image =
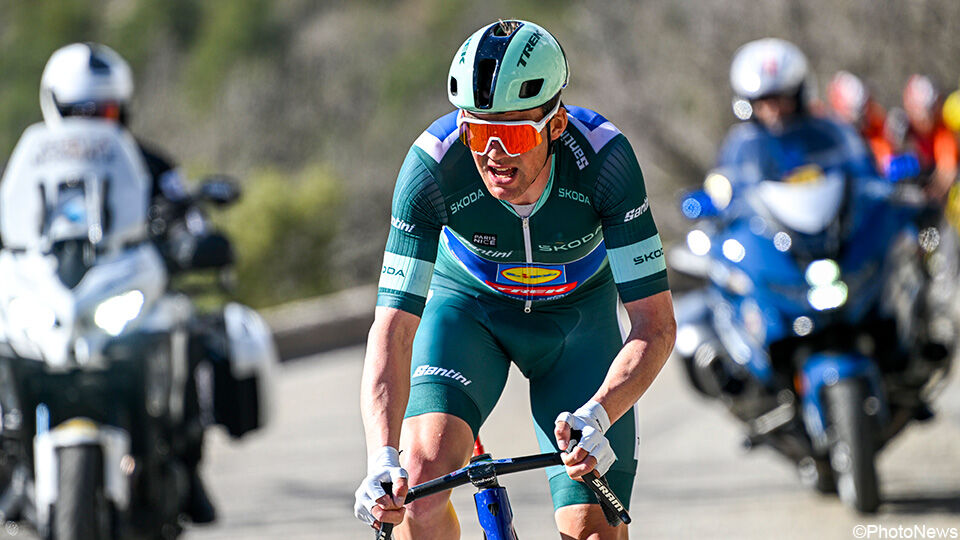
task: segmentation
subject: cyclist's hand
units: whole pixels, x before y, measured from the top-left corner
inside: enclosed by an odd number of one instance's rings
[[[405,510],[403,504],[408,488],[407,471],[399,465],[399,453],[395,448],[387,446],[377,451],[368,458],[368,473],[355,493],[355,514],[358,519],[375,527],[379,526],[380,522],[400,523],[404,516]],[[381,483],[392,482],[392,496],[385,491]]]
[[[555,435],[559,448],[566,451],[562,458],[568,474],[572,478],[577,479],[594,469],[601,475],[605,474],[617,459],[608,439],[603,435],[610,426],[609,416],[600,404],[592,400],[572,413],[564,412],[556,418]],[[572,430],[578,430],[583,434],[580,441],[570,440]]]

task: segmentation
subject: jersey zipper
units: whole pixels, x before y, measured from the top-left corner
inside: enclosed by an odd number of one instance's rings
[[[524,242],[526,262],[529,264],[533,263],[532,243],[531,239],[529,221],[529,217],[521,218]],[[524,304],[524,313],[531,313],[532,309],[532,301],[528,292],[528,294]]]

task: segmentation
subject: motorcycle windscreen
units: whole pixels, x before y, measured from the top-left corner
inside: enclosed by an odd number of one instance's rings
[[[91,228],[96,226],[89,217],[102,213],[98,209],[88,212],[88,207],[96,205],[102,206],[102,199],[88,194],[87,185],[95,180],[91,178],[86,180],[78,179],[61,183],[57,188],[57,193],[48,206],[50,210],[45,214],[43,229],[52,242],[63,240],[89,238],[91,234]]]
[[[844,203],[845,195],[845,180],[841,174],[828,174],[800,183],[773,181],[763,181],[757,186],[756,195],[770,215],[782,224],[794,231],[810,235],[821,233],[836,220]]]
[[[127,131],[113,123],[90,119],[66,119],[57,127],[35,124],[26,130],[15,148],[0,185],[0,233],[6,247],[43,251],[59,240],[85,239],[110,251],[145,238],[150,189],[149,177],[140,149]]]

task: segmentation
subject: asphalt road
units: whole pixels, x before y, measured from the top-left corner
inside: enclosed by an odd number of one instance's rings
[[[913,425],[886,448],[879,461],[884,503],[877,517],[863,518],[844,508],[836,498],[820,496],[800,487],[792,468],[770,450],[741,451],[739,428],[716,403],[702,401],[687,387],[679,366],[668,364],[643,401],[641,462],[633,494],[631,534],[633,538],[815,538],[858,539],[856,525],[875,526],[869,538],[918,538],[914,526],[946,528],[960,528],[960,377],[956,371],[948,387],[935,404],[939,416],[929,423]],[[373,534],[352,517],[353,492],[364,473],[365,457],[357,399],[363,347],[350,347],[284,364],[275,375],[275,418],[269,429],[236,443],[220,431],[212,433],[204,470],[222,517],[216,526],[190,529],[184,537],[190,540],[241,539],[369,539]],[[503,397],[481,434],[488,451],[498,458],[537,452],[523,378],[514,371]],[[515,511],[517,532],[525,539],[558,538],[552,527],[552,509],[543,472],[533,471],[504,478]],[[462,487],[453,495],[466,538],[480,538],[469,487]],[[898,526],[911,530],[907,537]]]
[[[771,450],[742,451],[740,429],[718,404],[698,399],[687,386],[679,365],[668,365],[643,400],[641,462],[633,494],[631,535],[635,538],[856,538],[856,525],[875,526],[871,538],[881,538],[879,528],[889,528],[941,527],[960,529],[960,370],[956,370],[949,385],[934,405],[939,415],[931,422],[911,426],[885,449],[878,462],[884,503],[878,516],[865,518],[848,511],[835,497],[822,497],[800,486],[792,468]],[[218,526],[192,530],[185,536],[192,540],[285,538],[290,539],[368,539],[372,535],[352,517],[353,492],[364,473],[365,459],[357,397],[363,348],[351,347],[285,364],[276,376],[277,405],[274,425],[265,432],[234,445],[219,432],[212,437],[205,471],[219,504],[222,518]],[[514,370],[504,396],[480,434],[488,451],[498,458],[537,452],[523,378]],[[535,471],[506,477],[502,483],[508,487],[520,536],[525,539],[558,538],[552,530],[552,509],[543,472]],[[462,487],[453,495],[466,538],[480,538],[469,487]]]

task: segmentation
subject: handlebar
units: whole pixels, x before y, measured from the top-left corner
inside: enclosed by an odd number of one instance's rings
[[[556,465],[562,465],[562,451],[497,460],[481,459],[473,462],[462,468],[443,476],[417,485],[410,488],[404,500],[404,505],[418,499],[470,483],[482,488],[496,486],[496,476],[543,468]],[[592,471],[582,477],[585,484],[595,494],[609,523],[614,527],[621,522],[629,524],[631,519],[623,504],[610,488],[605,478]],[[382,523],[376,537],[377,540],[388,540],[392,535],[393,523]],[[392,493],[392,483],[386,482],[381,483],[387,493]]]

